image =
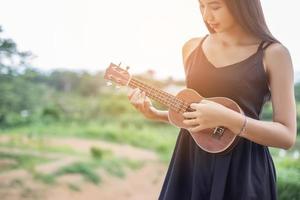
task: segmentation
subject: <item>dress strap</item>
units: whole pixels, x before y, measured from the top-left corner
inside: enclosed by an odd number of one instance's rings
[[[272,44],[274,42],[268,42],[264,47],[263,45],[263,50],[265,50],[268,46]]]
[[[204,41],[209,35],[207,33],[202,39],[199,44],[200,49],[201,48]]]
[[[274,42],[268,41],[262,41],[259,46],[257,50],[257,51],[261,50],[265,50],[268,46],[272,44]],[[267,45],[264,45],[265,44]]]
[[[261,41],[258,47],[257,51],[262,50],[263,50],[263,45],[264,45],[266,41]]]

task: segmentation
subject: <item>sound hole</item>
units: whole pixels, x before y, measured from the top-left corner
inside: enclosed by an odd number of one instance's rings
[[[225,129],[225,127],[221,127],[223,126],[219,127],[216,127],[213,132],[212,135],[212,137],[217,139],[221,139],[222,135],[223,136]]]

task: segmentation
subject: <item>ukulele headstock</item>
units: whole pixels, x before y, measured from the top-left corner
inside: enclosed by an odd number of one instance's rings
[[[117,85],[121,85],[123,86],[128,85],[130,79],[130,75],[128,72],[129,67],[127,65],[126,70],[120,67],[121,63],[119,65],[113,64],[115,63],[110,63],[109,67],[106,70],[104,75],[104,79],[108,80],[109,81],[107,84],[108,86],[113,84],[110,82],[113,82],[117,84]]]

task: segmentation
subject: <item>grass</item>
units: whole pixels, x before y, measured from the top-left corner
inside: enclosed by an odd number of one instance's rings
[[[36,156],[30,155],[30,151],[28,154],[6,153],[0,152],[0,158],[11,161],[10,164],[0,168],[0,173],[8,170],[19,169],[24,169],[32,174],[33,178],[47,184],[51,184],[55,183],[58,177],[68,174],[80,174],[85,180],[94,184],[99,184],[101,181],[101,177],[97,170],[101,168],[108,172],[110,174],[121,178],[125,177],[125,168],[129,168],[135,170],[143,166],[143,162],[121,158],[114,156],[111,151],[92,146],[88,155],[87,153],[74,154],[74,150],[70,149],[51,147],[47,146],[46,140],[40,140],[33,137],[25,139],[23,135],[15,134],[11,135],[13,139],[10,141],[1,145],[5,147],[10,147],[22,149],[35,150],[40,150],[47,151],[47,153],[51,152],[70,153],[78,158],[78,161],[62,167],[51,173],[42,173],[35,170],[35,167],[40,164],[51,161],[48,159]],[[73,190],[81,189],[70,183],[69,188]]]
[[[147,121],[138,117],[135,120],[125,116],[121,119],[112,121],[108,124],[106,120],[101,121],[81,122],[64,122],[47,124],[37,123],[27,126],[10,129],[4,129],[0,130],[2,134],[7,134],[16,137],[19,135],[25,135],[29,138],[36,138],[41,145],[36,146],[32,145],[35,149],[50,151],[52,151],[42,140],[47,137],[77,137],[93,139],[100,139],[118,143],[127,144],[155,151],[160,155],[161,160],[168,162],[176,141],[179,130],[178,128],[162,123],[158,123]],[[69,151],[70,154],[72,149],[61,149],[58,151]],[[16,146],[20,146],[20,142],[19,142]],[[14,142],[8,145],[13,145]]]
[[[139,117],[129,118],[131,117],[126,115],[114,120],[105,118],[99,121],[81,122],[60,122],[48,124],[38,123],[32,124],[28,126],[9,129],[4,129],[0,130],[2,134],[6,134],[11,135],[12,139],[9,144],[0,144],[1,145],[14,146],[25,148],[32,148],[36,150],[49,152],[64,152],[69,154],[74,153],[72,154],[79,153],[72,149],[64,146],[58,147],[52,147],[47,144],[47,137],[75,137],[93,139],[99,139],[118,143],[127,144],[155,151],[165,163],[168,163],[176,142],[177,136],[179,132],[179,129],[170,125],[164,123],[152,122]],[[19,136],[30,138],[34,142],[27,144],[23,143]],[[288,151],[288,153],[293,151],[296,149],[300,150],[300,143],[298,138],[297,143],[294,148]],[[272,155],[278,155],[278,149],[270,148]]]
[[[79,174],[83,176],[86,180],[95,184],[99,184],[99,183],[101,180],[99,175],[95,172],[93,167],[90,163],[80,162],[76,162],[66,166],[65,166],[57,170],[57,171],[52,175],[56,177],[61,176],[67,174]]]
[[[46,158],[30,155],[24,154],[8,153],[4,152],[0,152],[0,158],[2,159],[6,159],[11,161],[10,164],[9,164],[5,166],[0,166],[0,174],[9,170],[20,169],[24,169],[29,171],[33,169],[36,165],[50,161],[51,160]]]
[[[179,129],[167,124],[146,121],[140,118],[131,119],[127,116],[119,119],[98,121],[82,122],[60,122],[48,124],[38,123],[23,127],[19,127],[12,129],[3,129],[1,134],[8,134],[15,139],[4,145],[11,146],[38,149],[45,151],[53,151],[65,153],[71,153],[76,154],[77,152],[66,147],[51,147],[47,146],[47,137],[51,136],[56,137],[72,137],[107,140],[113,142],[127,144],[152,150],[158,153],[162,161],[169,162],[171,154],[174,148]],[[41,180],[47,183],[54,183],[57,177],[67,174],[80,174],[86,180],[94,184],[99,184],[101,181],[101,176],[95,171],[100,168],[113,175],[121,178],[125,176],[124,167],[128,167],[133,169],[137,169],[143,165],[143,163],[114,157],[110,152],[93,146],[90,150],[90,157],[61,168],[54,173],[50,174],[35,174],[36,179]],[[300,137],[298,137],[296,145],[292,149],[285,151],[286,155],[280,158],[279,154],[282,150],[275,148],[270,148],[271,153],[276,167],[277,175],[279,181],[278,186],[282,199],[290,199],[299,193],[284,192],[287,191],[295,191],[299,189],[300,171],[300,159],[296,160],[292,158],[293,152],[300,149]],[[81,189],[76,185],[69,185],[69,188],[77,191]],[[24,142],[19,138],[24,138],[24,134],[29,139],[29,143]]]
[[[82,158],[81,160],[62,167],[58,169],[52,173],[42,173],[33,171],[34,178],[47,184],[51,184],[55,183],[57,178],[64,175],[69,174],[78,174],[82,176],[85,180],[94,184],[98,184],[101,183],[101,177],[97,170],[102,168],[110,174],[121,178],[125,178],[125,168],[129,168],[134,170],[138,169],[143,166],[144,163],[140,161],[135,161],[123,158],[119,158],[115,156],[113,156],[111,152],[95,147],[90,148],[90,157],[85,156],[85,159]],[[77,190],[75,186],[69,185],[71,189]]]
[[[300,196],[300,181],[299,183],[300,177],[300,161],[298,158],[297,160],[287,155],[288,156],[282,157],[275,157],[274,161],[276,166],[277,176],[277,180],[278,198],[282,200],[298,200]]]
[[[69,189],[75,191],[80,192],[81,191],[80,186],[77,185],[73,183],[69,183],[68,185]]]
[[[0,147],[4,147],[15,148],[25,150],[31,150],[39,152],[43,152],[48,153],[48,152],[57,153],[62,153],[70,155],[76,155],[80,154],[80,152],[75,150],[68,146],[55,146],[49,145],[49,143],[46,136],[40,135],[36,135],[34,136],[26,134],[8,134],[9,138],[8,141],[2,142],[0,143]]]

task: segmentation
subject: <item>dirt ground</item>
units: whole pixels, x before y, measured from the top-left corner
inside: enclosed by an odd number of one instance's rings
[[[73,139],[52,139],[48,141],[50,145],[67,146],[80,151],[85,152],[89,151],[91,146],[109,150],[116,155],[145,162],[140,169],[126,169],[126,175],[122,178],[112,175],[100,168],[97,173],[101,174],[101,183],[98,185],[88,182],[82,178],[82,176],[76,174],[72,175],[64,175],[58,178],[57,183],[50,185],[34,180],[31,175],[26,171],[21,169],[13,170],[0,174],[0,199],[3,200],[76,200],[153,200],[157,199],[168,167],[160,161],[155,153],[151,151],[130,146],[106,142],[71,138]],[[38,171],[49,172],[56,170],[60,167],[76,161],[76,157],[71,155],[69,156],[62,156],[54,153],[50,154],[40,153],[46,157],[54,157],[59,158],[52,162],[38,165],[36,168]],[[16,153],[20,152],[25,153],[26,151],[18,149],[0,148],[1,153],[7,151]],[[10,164],[11,161],[0,158],[0,165]],[[0,141],[6,141],[8,138],[1,136]],[[31,154],[41,154],[38,152],[27,152]]]

